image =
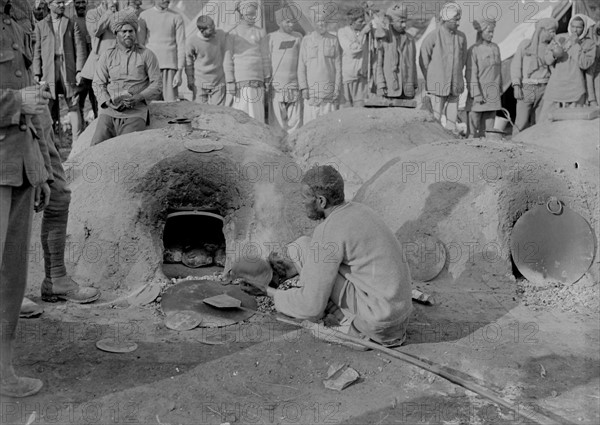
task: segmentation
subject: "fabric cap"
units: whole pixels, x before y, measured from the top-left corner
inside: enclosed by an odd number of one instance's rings
[[[473,21],[473,25],[474,29],[478,32],[482,32],[489,28],[495,28],[496,24],[496,20],[482,19],[480,20],[475,20]]]
[[[440,12],[440,17],[442,21],[448,21],[453,19],[462,14],[461,6],[457,3],[453,2],[448,3],[444,4]]]
[[[536,30],[543,29],[549,30],[550,29],[558,29],[558,21],[554,18],[544,18],[537,21],[535,26]]]
[[[284,6],[275,12],[275,18],[278,25],[285,20],[290,20],[294,22],[298,22],[301,12],[299,9],[288,6]]]
[[[403,5],[399,4],[396,4],[387,9],[386,14],[388,16],[392,18],[407,18],[408,14],[407,10]]]
[[[255,0],[241,0],[236,3],[236,7],[235,7],[237,11],[241,12],[245,9],[252,6],[256,7],[258,10],[259,6],[259,3]]]
[[[138,28],[138,17],[136,13],[131,9],[125,9],[115,13],[112,18],[111,27],[111,31],[116,34],[125,25],[131,25],[137,32]]]

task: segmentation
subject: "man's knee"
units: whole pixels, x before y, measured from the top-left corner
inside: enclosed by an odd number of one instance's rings
[[[126,121],[122,127],[121,130],[117,136],[134,132],[138,131],[142,131],[146,129],[146,124],[145,120],[141,118],[136,117],[134,118],[127,118]]]
[[[115,136],[114,131],[114,125],[112,117],[104,114],[99,115],[95,131],[91,143],[91,147]]]

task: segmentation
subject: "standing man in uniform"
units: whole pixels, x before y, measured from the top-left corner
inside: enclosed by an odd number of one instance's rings
[[[33,210],[40,211],[47,206],[50,198],[50,189],[48,183],[53,179],[47,147],[43,139],[33,137],[31,116],[47,113],[50,94],[43,86],[33,86],[27,66],[33,60],[27,38],[31,35],[11,15],[12,5],[10,0],[0,0],[0,74],[2,78],[0,89],[0,275],[0,394],[9,397],[25,397],[38,393],[43,385],[42,380],[18,376],[13,367],[13,347],[20,308],[27,282],[28,257]]]

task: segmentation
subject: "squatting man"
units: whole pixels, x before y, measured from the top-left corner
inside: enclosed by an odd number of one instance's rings
[[[267,260],[252,258],[237,258],[231,268],[230,277],[242,279],[250,290],[273,297],[275,308],[280,312],[295,318],[315,321],[325,318],[325,322],[336,330],[357,337],[372,340],[386,346],[396,346],[404,343],[408,318],[412,310],[410,274],[402,253],[401,245],[392,231],[374,211],[362,204],[344,201],[344,183],[340,174],[332,166],[317,166],[308,171],[302,178],[302,196],[306,214],[310,220],[323,220],[314,230],[312,237],[303,236],[288,246],[288,258],[272,253]],[[276,283],[299,274],[299,287],[280,291],[270,286],[271,282]]]

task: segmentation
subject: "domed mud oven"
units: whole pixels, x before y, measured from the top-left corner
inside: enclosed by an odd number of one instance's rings
[[[78,281],[95,286],[108,293],[129,293],[147,284],[167,280],[162,268],[166,245],[189,245],[190,249],[212,245],[211,265],[216,265],[215,258],[226,269],[235,256],[247,255],[266,257],[270,251],[280,251],[288,243],[304,233],[311,232],[314,225],[305,216],[301,202],[299,176],[295,177],[287,169],[292,159],[272,146],[277,144],[276,136],[265,127],[250,120],[233,128],[223,129],[223,133],[197,129],[186,132],[175,132],[170,128],[149,130],[115,138],[87,149],[69,160],[67,171],[72,191],[72,201],[69,215],[67,267]],[[237,134],[245,133],[245,126],[262,127],[249,129],[255,133],[263,135],[252,144]],[[33,276],[31,281],[37,283],[43,264],[38,263],[29,268]],[[203,262],[196,256],[197,264]]]

